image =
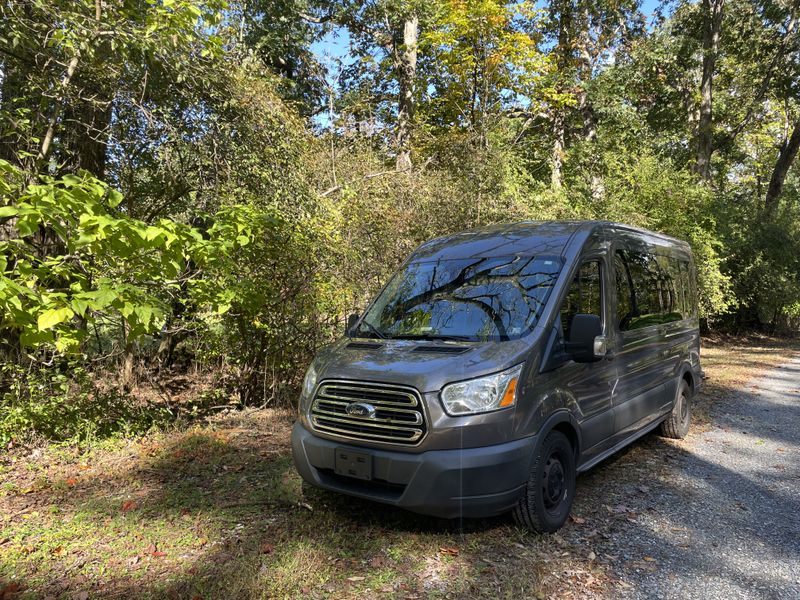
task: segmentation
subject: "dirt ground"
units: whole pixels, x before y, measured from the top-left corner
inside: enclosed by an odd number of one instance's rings
[[[736,582],[724,597],[788,597],[797,592],[798,533],[778,549],[785,562],[767,573],[755,558],[747,565],[736,563],[735,548],[763,538],[724,534],[714,523],[743,521],[749,530],[767,526],[752,491],[772,493],[758,477],[758,455],[763,456],[777,497],[798,497],[797,425],[775,432],[758,429],[761,415],[751,400],[763,397],[764,407],[797,424],[797,371],[783,370],[785,387],[777,389],[760,376],[798,356],[797,344],[767,339],[707,339],[702,357],[708,380],[696,406],[696,422],[687,441],[673,442],[650,435],[581,477],[572,517],[559,533],[542,537],[518,528],[509,517],[459,522],[430,519],[383,506],[325,493],[306,493],[292,466],[288,440],[292,415],[266,409],[225,414],[187,429],[159,432],[142,438],[99,443],[87,448],[52,446],[13,449],[0,456],[0,599],[37,598],[492,598],[688,597],[686,590],[704,581],[723,594],[720,579]],[[705,485],[716,476],[724,480],[711,486],[715,501],[704,505]],[[738,427],[743,416],[753,437],[724,433]],[[706,557],[710,551],[730,558],[724,569]],[[735,453],[737,463],[718,459],[721,452]],[[773,448],[778,435],[794,435]],[[724,519],[709,511],[725,509]],[[697,559],[686,565],[687,552]],[[689,502],[692,514],[681,512]]]

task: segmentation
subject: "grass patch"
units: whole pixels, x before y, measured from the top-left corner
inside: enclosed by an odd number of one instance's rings
[[[509,517],[455,522],[427,518],[380,505],[305,488],[293,468],[288,440],[292,416],[270,410],[251,410],[214,418],[204,425],[84,448],[66,445],[13,450],[0,457],[0,588],[15,598],[71,598],[86,592],[91,597],[182,598],[492,598],[546,597],[568,593],[576,597],[606,593],[613,579],[609,560],[592,552],[594,539],[613,534],[612,526],[596,515],[604,466],[581,478],[573,517],[557,535],[538,536],[516,527]],[[705,340],[702,357],[708,380],[699,404],[705,406],[742,386],[765,369],[785,361],[797,351],[797,345],[766,339],[759,340]],[[629,450],[621,459],[632,480],[651,468],[646,463],[653,450],[645,443]]]

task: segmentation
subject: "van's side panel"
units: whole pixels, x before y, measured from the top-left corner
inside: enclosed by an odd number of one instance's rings
[[[663,355],[665,344],[665,334],[663,326],[656,325],[628,331],[621,331],[619,325],[619,309],[615,288],[614,309],[614,317],[612,325],[616,355],[618,378],[612,401],[614,406],[617,439],[626,437],[652,420],[659,413],[666,397],[665,386],[667,375],[664,370]],[[616,230],[613,236],[614,240],[611,248],[612,260],[617,251],[631,251],[649,253],[653,252],[653,246],[642,236],[632,232]]]

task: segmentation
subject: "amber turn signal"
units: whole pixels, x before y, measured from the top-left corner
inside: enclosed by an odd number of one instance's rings
[[[513,405],[515,401],[517,378],[515,377],[509,382],[507,386],[503,397],[500,403],[499,402],[499,407],[505,407]]]

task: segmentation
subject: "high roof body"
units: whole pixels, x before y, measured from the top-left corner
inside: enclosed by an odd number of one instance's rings
[[[414,261],[427,261],[492,256],[562,256],[581,248],[592,234],[603,232],[613,235],[623,235],[649,245],[676,249],[686,252],[690,252],[688,243],[662,234],[631,226],[607,221],[525,221],[509,224],[489,225],[430,240],[418,247],[409,260]]]

